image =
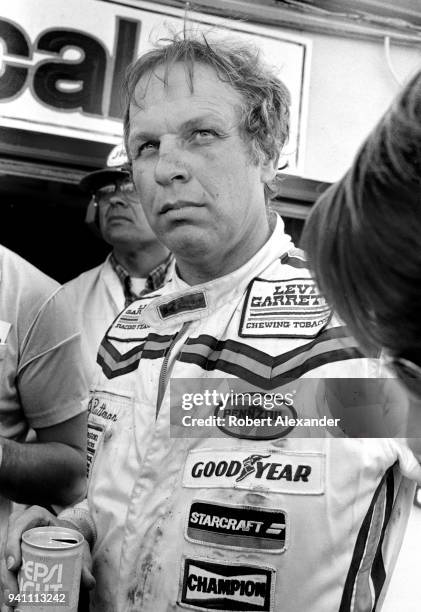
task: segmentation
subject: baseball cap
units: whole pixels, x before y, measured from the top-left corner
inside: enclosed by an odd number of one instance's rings
[[[89,193],[93,193],[100,188],[113,182],[117,179],[123,179],[131,176],[128,158],[123,142],[114,147],[108,155],[105,168],[89,173],[83,177],[79,183],[81,189]]]

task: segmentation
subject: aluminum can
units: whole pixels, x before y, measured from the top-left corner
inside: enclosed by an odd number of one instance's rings
[[[77,531],[70,528],[52,527],[39,527],[28,530],[22,534],[22,564],[18,579],[19,585],[19,593],[18,610],[44,612],[62,611],[67,612],[77,612],[82,564],[84,537]]]

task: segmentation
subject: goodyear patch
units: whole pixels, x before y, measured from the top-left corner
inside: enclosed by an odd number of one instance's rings
[[[271,509],[237,505],[232,505],[196,500],[191,503],[187,519],[186,532],[186,539],[192,542],[232,549],[251,550],[263,550],[267,552],[278,553],[284,552],[286,548],[287,528],[287,522],[286,513],[278,509]]]
[[[240,337],[291,337],[310,338],[314,337],[325,327],[331,316],[331,311],[324,298],[319,292],[313,280],[309,278],[294,278],[285,280],[273,280],[254,279],[248,289],[244,303],[239,332]]]
[[[270,449],[266,451],[260,448],[243,450],[199,449],[190,451],[186,460],[183,477],[183,486],[190,488],[232,488],[279,493],[316,495],[323,494],[325,489],[325,453],[309,453]]]
[[[179,597],[179,606],[199,610],[211,610],[269,612],[273,611],[275,579],[275,572],[273,568],[241,564],[226,563],[217,563],[202,559],[185,558],[182,568]]]

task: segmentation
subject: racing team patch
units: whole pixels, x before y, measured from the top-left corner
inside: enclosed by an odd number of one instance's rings
[[[195,543],[210,545],[233,549],[250,550],[263,550],[267,552],[280,553],[286,550],[286,513],[279,510],[246,506],[225,504],[195,500],[190,507],[187,520],[186,533],[186,539]]]
[[[319,495],[324,493],[325,487],[325,453],[309,453],[279,450],[244,450],[200,449],[190,451],[185,462],[183,478],[183,486],[190,488],[229,488],[303,495]]]
[[[319,292],[313,280],[309,278],[295,278],[284,280],[273,280],[254,279],[248,288],[241,318],[239,332],[240,337],[291,337],[312,338],[316,336],[328,322],[331,316],[331,312],[324,298]]]
[[[139,300],[135,301],[119,314],[112,324],[107,333],[107,338],[109,339],[127,342],[144,340],[148,336],[149,327],[142,319],[142,311],[148,306],[150,298],[146,296]],[[154,298],[158,296],[153,296]]]
[[[273,610],[275,580],[275,569],[250,565],[229,563],[217,563],[201,559],[184,558],[178,603],[183,607],[199,610],[216,610],[246,612],[269,612]]]

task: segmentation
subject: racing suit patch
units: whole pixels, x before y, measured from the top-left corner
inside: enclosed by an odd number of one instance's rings
[[[273,608],[275,579],[275,572],[273,568],[231,563],[216,563],[208,560],[185,558],[182,571],[179,598],[178,602],[180,606],[197,610],[218,610],[243,612],[248,611],[272,612]]]
[[[186,460],[183,477],[183,486],[190,488],[232,488],[304,495],[309,494],[316,495],[323,494],[325,489],[325,453],[307,453],[270,449],[266,451],[262,449],[241,449],[234,451],[217,449],[205,450],[200,449],[190,451]]]
[[[147,306],[151,298],[147,296],[139,300],[134,302],[119,314],[114,321],[107,332],[106,337],[109,339],[127,342],[137,342],[141,340],[145,340],[148,334],[149,327],[142,319],[142,312]],[[154,298],[159,296],[153,296]]]
[[[186,532],[186,539],[192,542],[232,549],[251,550],[263,550],[267,552],[280,553],[286,550],[287,524],[286,513],[280,510],[237,505],[231,505],[194,500],[190,507],[187,519]]]
[[[99,446],[101,440],[104,433],[104,427],[96,423],[92,423],[88,421],[87,430],[87,477],[89,478],[91,467],[93,463],[94,458]]]
[[[181,314],[186,312],[206,309],[207,305],[205,294],[201,291],[196,291],[198,292],[191,293],[174,298],[167,302],[159,304],[158,309],[159,315],[161,319],[167,319],[173,316]]]
[[[329,321],[331,314],[329,307],[312,279],[308,278],[294,278],[286,280],[272,280],[254,279],[249,286],[244,303],[239,330],[239,337],[286,337],[313,338],[322,330]]]
[[[100,446],[103,441],[105,433],[109,424],[117,422],[118,418],[117,413],[114,406],[101,395],[97,396],[93,393],[88,404],[87,442],[87,476],[89,478],[95,458]]]

